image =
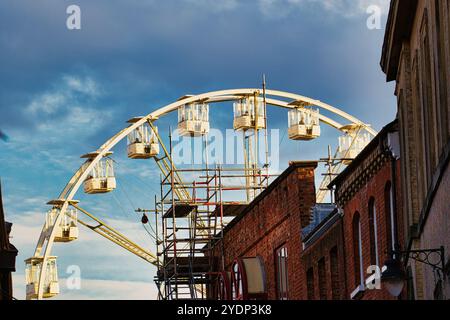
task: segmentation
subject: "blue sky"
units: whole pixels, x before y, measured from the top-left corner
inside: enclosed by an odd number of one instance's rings
[[[14,222],[12,242],[19,248],[18,271],[15,276],[16,297],[23,298],[24,285],[22,260],[32,255],[43,221],[47,201],[57,196],[71,175],[81,163],[80,155],[94,150],[107,139],[125,126],[125,121],[132,117],[146,114],[175,100],[180,96],[222,89],[260,86],[262,72],[267,75],[269,88],[297,93],[324,101],[346,111],[379,129],[395,117],[394,84],[387,84],[379,66],[384,30],[369,30],[366,25],[368,5],[377,4],[382,8],[382,27],[386,21],[388,0],[221,0],[126,0],[69,1],[55,0],[5,0],[0,3],[0,129],[10,137],[9,142],[0,141],[0,173],[4,189],[5,207],[8,220]],[[81,291],[66,291],[59,298],[133,298],[154,299],[155,289],[151,280],[154,275],[154,268],[82,228],[79,241],[64,246],[58,245],[54,251],[59,257],[60,277],[64,279],[67,266],[75,264],[81,266],[83,281]],[[133,207],[149,207],[154,194],[159,188],[155,181],[159,174],[154,163],[126,161],[123,143],[115,150],[120,184],[116,194],[95,198],[79,195],[85,206],[143,245],[151,248],[150,239],[140,225]],[[336,144],[338,132],[324,128],[323,138],[310,144],[302,144],[285,141],[281,144],[282,164],[286,167],[288,160],[315,159],[325,155],[327,143]],[[70,31],[66,28],[66,7],[71,4],[80,5],[82,14],[82,30]],[[231,127],[231,107],[216,108],[211,115],[213,127],[223,130]],[[269,110],[271,127],[285,129],[288,120],[285,111]],[[166,136],[168,125],[175,125],[176,117],[172,115],[160,122],[161,134]]]

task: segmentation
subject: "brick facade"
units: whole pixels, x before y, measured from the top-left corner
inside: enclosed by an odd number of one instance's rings
[[[344,234],[346,239],[352,239],[352,225],[354,214],[359,212],[361,224],[363,271],[365,275],[365,279],[370,276],[366,273],[367,268],[372,265],[370,243],[371,245],[369,215],[369,202],[374,199],[377,215],[377,243],[378,265],[381,269],[385,261],[389,258],[388,253],[392,250],[388,243],[388,218],[388,214],[385,209],[385,188],[388,183],[391,183],[391,164],[388,160],[380,169],[354,196],[343,208],[344,212]],[[347,292],[347,297],[349,297],[359,284],[355,283],[354,280],[357,276],[355,274],[353,241],[345,241],[347,280],[347,288],[350,288]],[[372,291],[368,290],[364,294],[363,299],[370,299],[383,300],[393,298],[384,290],[376,290]],[[397,171],[400,168],[399,161],[396,161]]]
[[[346,284],[345,277],[346,273],[344,255],[344,245],[342,229],[343,227],[341,216],[336,210],[312,231],[308,236],[304,238],[304,249],[301,254],[302,268],[305,270],[307,287],[307,298],[310,300],[341,300],[345,299],[346,292],[345,288]],[[306,273],[309,269],[310,274]]]
[[[384,289],[369,290],[366,284],[371,274],[366,274],[367,267],[377,265],[381,269],[393,248],[395,243],[402,243],[404,238],[403,224],[397,222],[401,220],[401,195],[400,161],[394,157],[398,148],[398,122],[393,122],[384,128],[380,133],[363,151],[334,181],[330,187],[335,187],[336,200],[340,207],[315,203],[315,185],[314,173],[317,163],[305,162],[295,162],[226,227],[223,234],[223,240],[215,243],[216,255],[220,257],[223,251],[225,271],[230,271],[236,258],[261,256],[264,262],[269,299],[277,299],[277,287],[276,252],[280,247],[286,246],[288,254],[287,270],[288,278],[288,300],[343,300],[354,299],[383,300],[394,299]],[[354,225],[355,212],[359,215],[361,226],[361,249],[359,252],[359,240],[355,238]],[[330,211],[324,210],[324,216],[318,218],[317,207],[326,208]],[[356,262],[355,255],[360,253],[362,258],[362,267]]]
[[[393,243],[397,237],[400,244],[403,238],[403,231],[402,224],[398,225],[396,232],[392,227],[394,218],[400,221],[399,216],[401,209],[400,175],[396,174],[400,169],[400,161],[392,159],[390,152],[386,150],[388,135],[397,131],[395,122],[386,127],[355,160],[333,183],[336,189],[336,200],[343,210],[343,226],[345,258],[346,284],[347,291],[345,297],[347,299],[387,300],[392,298],[386,290],[368,290],[366,283],[371,275],[366,272],[369,266],[376,265],[381,269],[393,248]],[[355,229],[355,220],[360,222],[360,232]],[[396,190],[396,206],[393,206],[394,202],[393,194],[394,186]],[[361,234],[361,251],[359,247],[360,243],[358,234]],[[393,180],[395,176],[395,184]]]
[[[288,258],[287,266],[289,280],[288,299],[293,300],[306,299],[306,277],[302,267],[300,257],[302,248],[301,235],[302,228],[310,224],[311,210],[315,203],[315,193],[314,172],[318,162],[293,162],[285,172],[278,178],[248,206],[246,210],[232,221],[224,230],[222,242],[216,243],[216,250],[221,250],[223,245],[224,260],[225,270],[230,270],[235,259],[239,257],[248,257],[261,256],[265,264],[269,300],[277,299],[277,291],[275,259],[275,251],[283,245],[287,246]]]

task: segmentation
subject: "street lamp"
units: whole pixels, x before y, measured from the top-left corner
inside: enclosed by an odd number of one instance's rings
[[[386,269],[381,276],[381,280],[384,285],[390,294],[395,297],[399,296],[403,290],[406,278],[406,275],[402,267],[401,261],[397,259],[390,259],[385,262]]]
[[[392,258],[385,262],[386,269],[381,276],[381,280],[390,294],[395,297],[399,297],[403,289],[407,278],[400,259],[403,258],[405,265],[409,258],[419,262],[432,266],[435,271],[444,273],[444,266],[445,256],[444,247],[440,247],[439,249],[420,250],[400,251],[392,251]]]

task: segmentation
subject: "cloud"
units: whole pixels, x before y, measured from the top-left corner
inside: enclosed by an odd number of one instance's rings
[[[58,93],[45,93],[30,103],[30,105],[26,108],[26,112],[28,112],[35,116],[37,114],[42,112],[48,115],[54,114],[55,112],[59,110],[60,106],[66,102],[66,98],[64,94]]]
[[[90,132],[94,128],[102,127],[111,116],[110,112],[97,110],[89,105],[95,103],[101,94],[99,86],[92,78],[87,76],[64,75],[54,83],[52,89],[36,95],[28,105],[23,110],[23,116],[27,117],[30,115],[35,119],[38,130],[43,131],[64,129],[57,132],[68,134],[72,132],[69,131],[76,129],[85,134]],[[59,124],[65,128],[58,128]],[[85,125],[87,127],[79,127]]]
[[[219,0],[221,1],[213,0],[183,0],[188,3],[186,4],[191,4],[197,6],[210,8],[213,11],[219,13],[224,11],[228,11],[233,10],[237,8],[239,4],[239,0]]]
[[[271,18],[280,18],[307,8],[310,7],[317,7],[330,13],[338,15],[342,17],[349,18],[366,14],[368,6],[378,6],[383,14],[387,14],[390,0],[259,0],[259,8],[264,15]]]
[[[157,289],[155,284],[150,282],[128,281],[121,281],[94,279],[85,279],[81,278],[81,286],[80,290],[68,289],[66,285],[66,278],[60,278],[60,294],[52,299],[55,300],[153,300],[157,299]],[[14,297],[20,300],[25,299],[25,286],[15,286],[14,291]],[[22,283],[26,275],[17,273],[13,275],[13,283]]]
[[[82,162],[73,154],[66,154],[67,146],[71,145],[72,150],[85,148],[86,143],[92,136],[101,131],[113,120],[113,111],[100,109],[97,105],[104,92],[93,78],[88,76],[66,75],[59,77],[46,91],[35,94],[27,105],[20,108],[21,116],[29,121],[30,125],[27,129],[16,127],[11,129],[11,140],[4,148],[11,151],[3,160],[5,165],[9,163],[15,165],[20,162],[29,161],[36,163],[50,163],[57,167],[67,171],[74,171]]]
[[[68,75],[66,75],[62,77],[65,83],[66,83],[67,87],[76,92],[78,92],[87,95],[91,97],[96,97],[100,95],[100,89],[98,85],[92,78],[88,77],[81,78],[79,77]]]
[[[256,8],[267,18],[274,19],[285,17],[290,14],[297,13],[303,10],[313,8],[319,11],[325,11],[342,17],[349,18],[366,14],[368,6],[378,6],[383,14],[387,14],[389,7],[390,0],[257,0]],[[221,13],[231,11],[240,10],[247,5],[254,6],[254,1],[250,2],[246,0],[224,0],[220,1],[210,0],[184,0],[187,4],[202,8],[217,13]]]
[[[151,282],[125,281],[104,280],[92,279],[81,279],[81,290],[68,290],[64,285],[65,279],[62,279],[62,287],[61,294],[56,298],[62,300],[114,300],[153,300],[157,299],[157,289],[155,284]]]

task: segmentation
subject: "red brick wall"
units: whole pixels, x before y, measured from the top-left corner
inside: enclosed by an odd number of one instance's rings
[[[385,187],[388,181],[391,181],[391,162],[387,160],[381,168],[344,206],[344,228],[345,250],[346,259],[345,264],[347,275],[347,289],[346,298],[349,299],[352,292],[356,289],[355,280],[354,254],[352,236],[352,223],[355,212],[359,212],[360,216],[362,243],[363,270],[366,280],[370,275],[366,274],[367,268],[371,265],[370,260],[370,240],[369,217],[369,202],[372,197],[375,199],[375,203],[377,216],[377,236],[379,264],[380,269],[388,257],[389,248],[388,247],[385,207]],[[396,161],[397,170],[396,183],[397,199],[396,203],[397,207],[397,215],[399,238],[399,242],[403,244],[403,239],[401,210],[400,175],[400,162]],[[384,300],[392,298],[387,291],[383,290],[366,290],[363,294],[362,299]]]
[[[322,289],[326,292],[325,297],[322,297],[323,300],[333,300],[333,284],[335,287],[334,296],[334,300],[340,300],[345,299],[345,280],[344,257],[342,235],[342,220],[339,219],[319,238],[306,248],[301,254],[302,268],[305,272],[311,268],[313,268],[314,276],[314,295],[313,299],[317,300],[321,299],[320,290],[321,292],[321,286],[319,280],[319,261],[324,258],[325,266],[324,285]],[[337,263],[333,265],[331,262],[331,252],[333,248],[337,248]],[[334,278],[333,280],[333,275],[338,275]],[[332,267],[334,272],[332,273]]]
[[[237,257],[246,257],[261,256],[264,261],[266,270],[269,299],[277,299],[276,292],[275,255],[276,249],[285,244],[288,251],[289,299],[293,300],[304,299],[306,294],[306,286],[304,272],[301,267],[300,255],[302,247],[301,236],[301,228],[309,224],[311,209],[315,202],[314,171],[317,165],[313,163],[295,163],[292,172],[275,184],[273,189],[260,199],[256,199],[252,208],[237,222],[229,228],[225,230],[223,239],[224,249],[224,264],[227,270],[231,270],[232,264]],[[220,243],[215,249],[220,250]]]

